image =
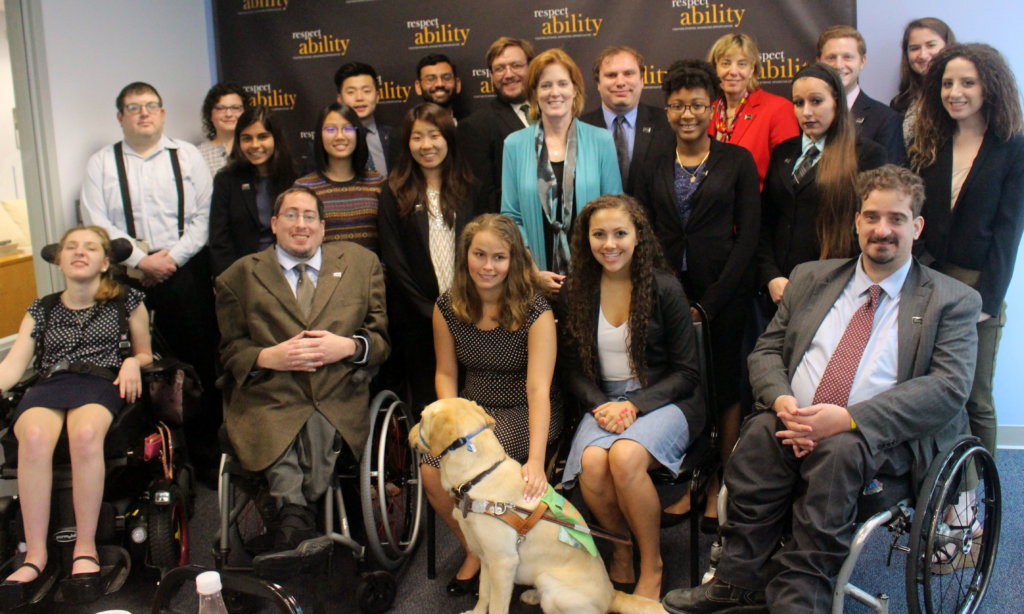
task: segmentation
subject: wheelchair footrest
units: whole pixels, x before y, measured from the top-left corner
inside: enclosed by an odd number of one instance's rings
[[[123,547],[112,545],[102,545],[97,547],[101,570],[101,581],[103,585],[103,594],[111,594],[120,590],[127,580],[131,571],[131,556]],[[53,601],[60,602],[74,602],[64,595],[64,583],[60,582]]]

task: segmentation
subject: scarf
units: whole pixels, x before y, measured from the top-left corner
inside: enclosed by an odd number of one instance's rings
[[[538,164],[537,172],[539,197],[545,218],[553,233],[552,252],[548,266],[548,270],[561,273],[569,271],[569,255],[568,230],[572,217],[574,182],[577,148],[576,119],[573,119],[568,130],[565,159],[561,181],[556,180],[547,150],[543,122],[537,122],[537,134],[535,142]],[[559,203],[556,187],[560,183],[562,187],[562,197]],[[555,214],[561,210],[560,222]]]

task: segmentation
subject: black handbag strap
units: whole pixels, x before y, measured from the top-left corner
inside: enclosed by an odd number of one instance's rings
[[[127,234],[133,238],[137,238],[130,194],[128,184],[123,152],[123,145],[121,141],[113,145],[125,219]],[[168,148],[176,185],[178,205],[177,209],[178,217],[177,221],[179,238],[184,235],[185,205],[183,179],[177,148]]]

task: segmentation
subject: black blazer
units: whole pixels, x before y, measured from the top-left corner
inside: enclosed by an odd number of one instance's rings
[[[701,398],[696,339],[689,311],[689,303],[679,282],[671,273],[655,270],[656,289],[648,325],[646,351],[648,385],[630,399],[642,415],[670,403],[675,403],[681,408],[687,421],[691,438],[702,432],[706,416]],[[600,388],[599,382],[589,379],[584,373],[576,342],[567,334],[565,326],[559,326],[558,366],[564,383],[585,410],[590,410],[606,402],[607,398]],[[597,314],[600,308],[600,296],[597,292],[591,308]],[[561,312],[567,310],[565,291],[559,298]],[[595,355],[595,372],[601,373]]]
[[[208,241],[213,276],[218,276],[239,258],[259,251],[260,224],[256,201],[258,175],[250,169],[241,169],[233,172],[228,168],[224,168],[214,178],[211,202]],[[276,196],[272,186],[271,197]]]
[[[471,168],[482,189],[480,203],[477,214],[488,212],[499,213],[501,201],[503,146],[505,138],[511,133],[524,128],[523,123],[508,104],[494,98],[488,103],[457,124],[457,135],[460,155],[469,162]]]
[[[677,209],[674,189],[675,159],[670,155],[664,155],[645,168],[638,183],[636,196],[645,207],[670,266],[675,272],[680,270],[685,250],[688,262],[687,276],[693,287],[694,297],[713,320],[742,289],[745,278],[749,282],[752,262],[760,234],[761,206],[757,168],[752,156],[746,148],[712,139],[705,174],[692,199],[692,211],[684,229]]]
[[[902,127],[902,116],[886,105],[869,97],[862,89],[853,103],[851,110],[859,138],[875,142],[885,149],[888,162],[902,166],[906,165],[906,152]]]
[[[1018,134],[1003,143],[990,131],[986,135],[961,189],[955,207],[950,208],[952,167],[952,138],[939,151],[935,163],[919,172],[927,187],[923,213],[925,223],[922,236],[915,245],[915,252],[923,263],[936,268],[948,263],[981,272],[977,288],[983,300],[982,310],[989,315],[998,314],[1011,279],[1024,224],[1024,136]]]
[[[395,148],[397,141],[395,137],[393,126],[384,125],[378,121],[377,124],[378,135],[381,143],[388,172],[392,170],[397,159]],[[381,169],[377,169],[382,175]]]
[[[804,262],[818,260],[821,252],[815,226],[818,197],[816,186],[816,165],[799,186],[795,186],[792,177],[795,163],[801,154],[802,136],[797,136],[780,143],[772,153],[762,193],[762,227],[756,258],[758,270],[758,285],[763,286],[776,277],[788,277],[795,266]],[[858,169],[863,172],[886,164],[886,153],[881,146],[871,141],[858,141],[856,146]]]
[[[382,193],[378,214],[378,229],[382,258],[386,271],[389,289],[408,311],[410,316],[424,318],[429,322],[432,317],[434,304],[440,293],[430,254],[428,216],[425,206],[418,206],[405,217],[400,216],[397,201],[391,189],[387,188]],[[456,246],[463,227],[473,218],[480,192],[480,184],[474,183],[465,199],[456,209],[455,224]]]
[[[623,182],[624,192],[635,196],[639,178],[645,168],[654,164],[656,160],[665,155],[670,155],[675,143],[675,135],[668,123],[665,111],[656,107],[640,103],[637,112],[633,153],[630,164],[629,175]],[[579,116],[582,121],[607,130],[602,108],[598,108]]]

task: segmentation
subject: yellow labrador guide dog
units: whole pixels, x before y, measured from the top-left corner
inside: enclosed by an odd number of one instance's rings
[[[514,584],[532,585],[537,588],[521,595],[524,602],[540,606],[546,614],[580,614],[614,612],[625,614],[665,613],[659,602],[614,590],[601,557],[561,541],[559,536],[564,527],[531,514],[542,500],[527,502],[522,497],[525,485],[519,463],[508,457],[491,429],[495,422],[475,403],[463,398],[439,400],[424,409],[421,422],[410,433],[410,445],[440,458],[440,478],[445,488],[462,491],[463,501],[454,512],[470,547],[482,560],[478,601],[472,613],[506,614],[508,610]]]

